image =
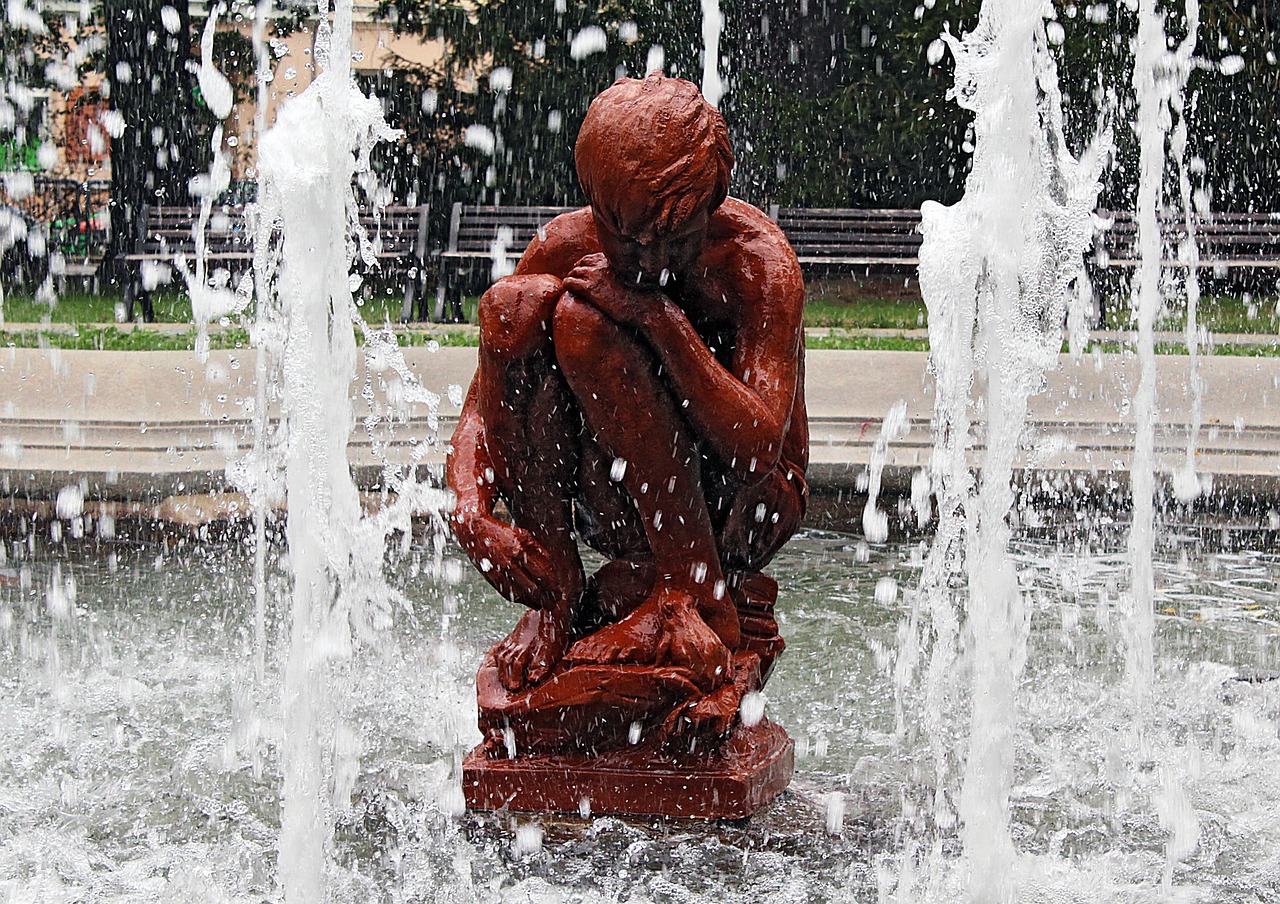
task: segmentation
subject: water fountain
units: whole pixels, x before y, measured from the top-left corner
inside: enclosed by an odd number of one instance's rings
[[[259,261],[259,291],[280,301],[260,308],[260,387],[276,379],[297,429],[284,455],[291,506],[287,554],[260,542],[248,554],[238,543],[95,548],[26,534],[2,548],[17,582],[0,597],[0,652],[4,665],[0,792],[0,889],[16,900],[506,900],[1215,900],[1264,901],[1280,883],[1277,711],[1275,593],[1280,557],[1225,547],[1205,551],[1193,532],[1152,533],[1150,463],[1140,470],[1131,536],[1105,528],[1014,535],[1008,474],[1037,368],[1054,363],[1067,290],[1080,273],[1048,251],[1084,247],[1104,140],[1076,163],[1065,153],[1052,81],[1051,31],[1038,4],[990,3],[975,36],[947,42],[956,58],[959,94],[979,115],[971,191],[957,207],[928,209],[925,261],[941,440],[932,478],[942,520],[928,558],[915,542],[868,544],[816,530],[799,539],[778,563],[794,595],[782,614],[791,647],[770,687],[770,709],[799,739],[797,793],[746,826],[461,815],[456,776],[461,753],[476,740],[470,679],[479,655],[508,617],[479,583],[436,547],[392,545],[384,577],[385,534],[396,514],[364,522],[344,459],[350,370],[320,389],[302,377],[355,366],[347,261],[348,189],[360,146],[383,132],[379,109],[348,88],[347,7],[338,7],[327,43],[329,69],[263,145],[263,237],[283,225],[283,269]],[[963,455],[972,424],[968,375],[985,362],[987,460],[976,484]],[[1149,82],[1142,134],[1157,158],[1165,138],[1158,124],[1177,84]],[[1164,49],[1149,0],[1139,47]],[[1156,286],[1145,270],[1138,291],[1147,330]],[[389,618],[399,599],[388,587],[402,585],[413,615]],[[1142,383],[1134,408],[1152,411],[1154,382]],[[1164,57],[1147,59],[1139,73],[1168,72]],[[433,503],[406,484],[403,496],[421,509]],[[1148,193],[1141,209],[1152,225],[1155,199]],[[394,354],[371,333],[371,351]]]

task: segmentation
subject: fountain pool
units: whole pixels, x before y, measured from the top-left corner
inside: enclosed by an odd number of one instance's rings
[[[780,554],[776,569],[789,591],[781,610],[789,645],[768,688],[768,710],[798,741],[797,781],[779,803],[750,822],[717,824],[463,814],[458,776],[460,755],[477,740],[471,679],[479,658],[511,613],[454,554],[415,545],[397,553],[393,567],[414,608],[373,646],[337,664],[333,683],[337,771],[349,770],[328,858],[330,893],[337,901],[957,901],[960,877],[943,869],[960,846],[956,830],[934,826],[925,790],[933,770],[922,731],[895,731],[892,659],[924,556],[916,541],[871,546],[849,534],[809,531]],[[285,653],[282,602],[269,612],[268,680],[256,681],[251,598],[252,557],[239,542],[108,547],[9,540],[11,580],[0,591],[0,898],[13,901],[263,901],[277,897],[281,723],[277,690]],[[1031,634],[1015,740],[1018,750],[1011,818],[1020,901],[1267,901],[1280,890],[1280,680],[1268,680],[1280,664],[1280,559],[1270,535],[1166,536],[1157,551],[1157,671],[1148,760],[1129,772],[1120,751],[1128,704],[1121,692],[1124,657],[1111,628],[1127,578],[1122,530],[1070,539],[1016,536],[1011,555],[1031,608]],[[1166,839],[1155,804],[1164,774],[1175,772],[1198,829],[1191,849],[1164,890]],[[911,865],[937,856],[930,877]],[[281,577],[272,598],[287,599]]]

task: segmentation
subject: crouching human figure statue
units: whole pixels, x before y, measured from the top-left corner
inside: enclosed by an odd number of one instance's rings
[[[481,772],[530,758],[577,764],[553,784],[613,756],[713,771],[761,746],[759,713],[739,716],[744,695],[761,687],[782,645],[772,613],[778,585],[762,571],[799,525],[807,500],[808,426],[803,394],[802,280],[796,256],[775,224],[754,207],[726,196],[733,157],[723,119],[691,83],[654,73],[642,80],[621,79],[592,102],[575,146],[577,172],[589,206],[556,218],[532,241],[512,275],[496,282],[481,299],[479,367],[452,441],[446,476],[456,496],[453,530],[469,558],[500,593],[528,609],[508,637],[490,650],[477,677],[480,725],[487,739],[469,759],[463,787],[471,806],[574,810],[554,793],[481,792]],[[626,793],[574,786],[596,811],[686,814],[684,808],[625,802]],[[773,782],[791,763],[790,741],[773,725]],[[601,553],[607,561],[588,577],[578,544]],[[501,500],[510,521],[494,513]]]

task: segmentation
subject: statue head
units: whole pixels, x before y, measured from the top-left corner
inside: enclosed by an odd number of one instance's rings
[[[663,270],[677,276],[697,259],[710,216],[726,197],[733,157],[723,116],[705,100],[697,87],[684,79],[669,78],[656,71],[642,80],[621,78],[593,100],[579,132],[575,152],[579,180],[591,206],[602,247],[620,278],[649,284],[659,282]]]

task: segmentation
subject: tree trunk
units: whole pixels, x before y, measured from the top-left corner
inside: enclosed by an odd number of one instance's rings
[[[104,272],[110,284],[121,285],[137,271],[119,256],[133,249],[146,207],[152,205],[188,203],[188,186],[192,176],[206,167],[210,114],[196,103],[195,76],[188,68],[193,42],[188,3],[172,3],[178,15],[167,16],[168,29],[162,11],[170,0],[105,0],[103,9],[108,45],[105,57],[110,106],[124,117],[125,131],[111,140],[111,233]]]

